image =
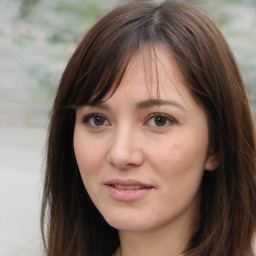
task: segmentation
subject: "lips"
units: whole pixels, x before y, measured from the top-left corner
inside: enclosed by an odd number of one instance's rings
[[[111,185],[113,184],[109,185],[118,189],[127,190],[134,190],[141,189],[145,188],[145,187],[137,185],[131,185],[127,186],[121,185],[116,184],[118,185]]]
[[[114,187],[118,189],[128,190],[132,190],[143,189],[153,188],[153,186],[148,184],[143,183],[139,181],[131,179],[124,180],[116,179],[111,179],[105,183],[105,185]]]
[[[106,186],[110,196],[115,199],[119,201],[135,201],[141,199],[145,196],[151,191],[152,191],[153,187],[152,185],[142,183],[138,181],[129,179],[130,180],[125,180],[113,179],[105,183]]]

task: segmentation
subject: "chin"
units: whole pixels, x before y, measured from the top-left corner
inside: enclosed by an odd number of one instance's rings
[[[136,231],[134,232],[144,231],[150,228],[148,224],[152,222],[148,221],[146,221],[146,218],[135,218],[135,217],[131,215],[129,216],[125,216],[120,214],[117,216],[115,215],[106,217],[105,219],[108,224],[114,228],[118,230],[129,231]]]

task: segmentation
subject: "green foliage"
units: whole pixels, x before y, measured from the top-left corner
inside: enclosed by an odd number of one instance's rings
[[[224,26],[230,23],[231,19],[230,15],[229,15],[226,13],[220,13],[216,18],[216,22],[217,22],[219,26]]]
[[[56,12],[61,13],[66,13],[70,15],[70,16],[74,16],[80,19],[95,19],[102,15],[103,11],[97,1],[88,1],[74,0],[72,1],[59,1],[55,9]]]
[[[36,6],[40,1],[41,0],[21,0],[20,9],[20,16],[24,18],[25,17],[29,15],[34,9]]]

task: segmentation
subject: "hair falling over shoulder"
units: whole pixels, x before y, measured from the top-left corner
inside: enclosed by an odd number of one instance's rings
[[[205,110],[209,118],[211,142],[218,155],[218,168],[211,172],[205,172],[202,182],[202,191],[199,221],[183,254],[185,256],[254,256],[253,247],[256,225],[256,162],[255,131],[245,87],[233,56],[224,38],[216,26],[199,7],[185,1],[167,1],[159,5],[152,1],[142,0],[140,1],[130,1],[114,9],[98,21],[88,32],[81,41],[67,65],[60,82],[52,110],[49,128],[41,219],[41,226],[46,256],[110,256],[119,245],[118,231],[109,226],[93,204],[83,185],[74,155],[73,144],[73,137],[76,107],[86,104],[99,102],[112,89],[114,83],[117,88],[124,74],[130,58],[134,52],[142,50],[144,44],[152,46],[159,44],[164,45],[170,50],[170,54],[174,56],[192,94],[196,100]]]

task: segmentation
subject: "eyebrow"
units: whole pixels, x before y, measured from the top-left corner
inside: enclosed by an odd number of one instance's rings
[[[111,109],[109,105],[107,103],[103,102],[98,102],[100,103],[92,104],[88,104],[89,107],[95,107],[103,110],[110,111]]]
[[[154,99],[150,99],[143,101],[136,104],[136,108],[139,109],[143,109],[150,108],[155,106],[159,106],[168,105],[176,107],[184,111],[186,111],[186,109],[179,103],[175,101],[171,100]]]
[[[151,108],[156,106],[160,106],[167,105],[176,107],[184,111],[186,111],[186,109],[179,103],[175,101],[171,100],[153,99],[147,99],[147,100],[136,103],[136,104],[135,108],[139,110],[144,109]],[[90,105],[88,106],[95,107],[96,107],[103,110],[110,111],[111,109],[109,105],[107,103],[103,102],[100,102],[94,105]]]

